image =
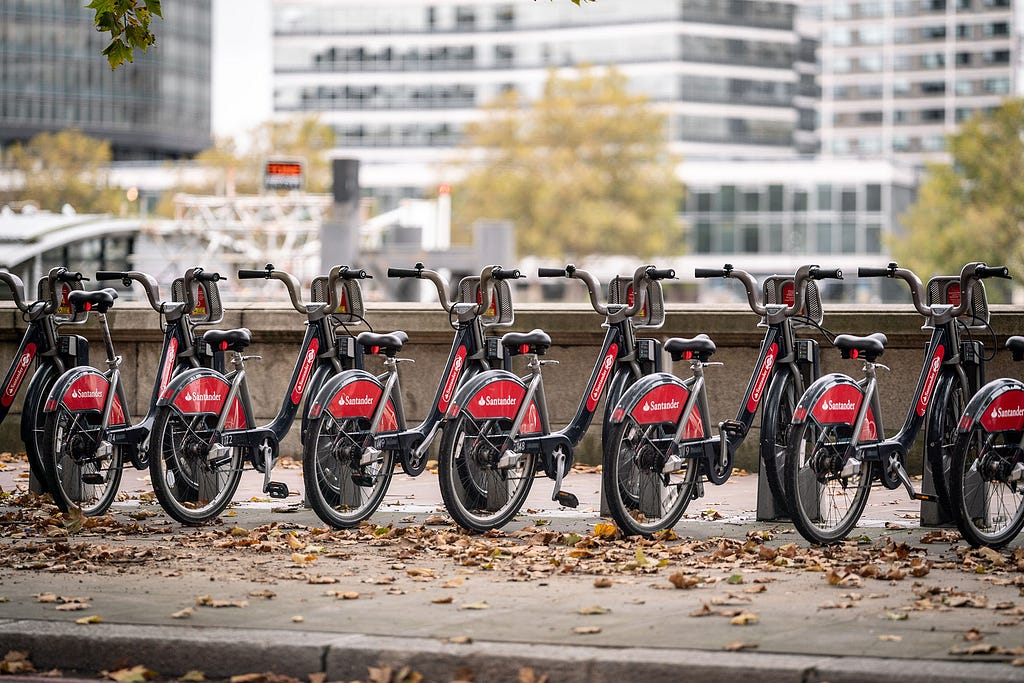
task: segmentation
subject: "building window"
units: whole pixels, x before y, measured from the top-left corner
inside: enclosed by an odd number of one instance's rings
[[[712,194],[708,192],[698,192],[696,195],[697,212],[704,213],[712,211]]]
[[[848,188],[842,190],[840,194],[840,210],[845,213],[852,213],[857,211],[857,198],[856,189]]]
[[[848,254],[856,252],[857,235],[856,224],[852,222],[843,222],[841,225],[841,253]]]
[[[945,120],[945,109],[925,109],[920,112],[920,117],[921,121],[930,123],[941,122]]]
[[[808,207],[808,193],[803,190],[798,190],[793,193],[792,202],[792,210],[795,212],[806,212]]]
[[[868,184],[866,187],[865,199],[866,211],[871,212],[881,212],[882,208],[882,189],[880,184]]]
[[[720,211],[727,213],[733,213],[736,209],[736,190],[735,186],[727,185],[723,185],[720,189]]]
[[[756,191],[750,192],[742,192],[742,210],[746,212],[758,212],[760,209],[760,193]]]
[[[865,242],[864,251],[871,254],[878,254],[882,253],[882,226],[877,223],[870,223],[865,226]]]
[[[759,227],[755,224],[743,224],[740,229],[740,241],[741,239],[740,250],[743,253],[754,254],[759,253],[760,249],[759,240]]]
[[[695,251],[698,253],[711,253],[713,249],[712,236],[712,226],[710,222],[704,221],[698,221],[696,225],[696,240]]]
[[[773,222],[768,225],[767,232],[767,247],[766,252],[776,254],[783,252],[783,228],[782,224]]]
[[[825,222],[816,223],[816,252],[820,254],[832,254],[832,227],[831,223]]]
[[[770,185],[768,189],[768,210],[772,212],[781,212],[784,208],[784,189],[782,185]]]
[[[832,186],[826,184],[816,186],[816,206],[818,211],[827,211],[832,209]]]

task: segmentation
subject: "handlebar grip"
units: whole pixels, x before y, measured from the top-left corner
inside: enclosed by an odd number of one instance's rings
[[[422,271],[418,269],[402,268],[393,268],[389,267],[387,271],[387,276],[392,278],[415,277],[420,277]]]
[[[194,279],[198,281],[209,281],[216,282],[222,279],[227,279],[222,277],[219,273],[212,273],[202,272],[194,276]],[[266,271],[262,271],[262,277],[266,277]]]
[[[240,279],[263,279],[268,278],[270,271],[264,270],[250,270],[245,269],[237,271],[237,277]]]
[[[369,278],[372,279],[372,275],[368,274],[364,269],[353,270],[343,270],[340,275],[342,279],[350,280],[357,279],[365,279]]]
[[[727,270],[723,269],[695,268],[694,275],[697,278],[706,278],[727,277]]]
[[[844,279],[842,270],[838,268],[833,269],[816,269],[811,275],[812,278],[817,280],[824,279]]]
[[[975,271],[975,275],[979,278],[997,277],[1007,279],[1013,279],[1010,275],[1007,267],[1003,266],[998,267],[980,266]]]
[[[127,273],[122,271],[96,271],[95,276],[97,281],[121,280],[127,277]]]
[[[55,278],[59,281],[70,283],[80,281],[88,278],[84,278],[81,272],[66,271]]]
[[[539,267],[538,270],[538,277],[548,278],[553,277],[564,277],[568,274],[564,268]]]
[[[523,277],[521,273],[518,269],[495,269],[492,273],[492,277],[497,280],[517,279]]]
[[[892,271],[888,268],[862,268],[858,268],[858,277],[887,277],[891,275]]]
[[[676,274],[674,269],[669,268],[667,269],[650,269],[647,273],[648,277],[653,280],[670,279],[675,279]]]

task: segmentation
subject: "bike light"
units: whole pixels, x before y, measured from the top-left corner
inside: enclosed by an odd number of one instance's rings
[[[529,351],[529,345],[525,344],[521,344],[520,349],[519,348],[520,354],[527,354]]]
[[[91,303],[87,302],[84,305],[84,310],[87,312],[91,310]]]
[[[228,349],[228,345],[227,341],[222,341],[219,346],[220,351],[225,351]]]
[[[693,354],[692,351],[687,350],[683,354],[683,358],[684,360],[688,360],[692,359]]]
[[[380,350],[380,346],[372,346],[371,345],[370,350],[371,355],[374,355],[379,354]]]
[[[851,359],[855,359],[859,357],[859,350],[855,349],[851,349],[850,352],[850,357]]]

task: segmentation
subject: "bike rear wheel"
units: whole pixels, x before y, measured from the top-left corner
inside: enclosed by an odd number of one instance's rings
[[[64,513],[77,509],[87,516],[101,515],[107,511],[116,497],[122,474],[122,456],[120,448],[101,443],[100,438],[102,415],[97,411],[73,411],[58,403],[55,410],[46,414],[44,432],[44,447],[48,486],[56,504]]]
[[[152,483],[159,503],[170,516],[183,524],[198,525],[214,520],[231,501],[238,486],[244,463],[241,449],[236,447],[216,451],[209,446],[218,416],[210,414],[183,415],[169,405],[158,409],[150,439],[150,467]]]
[[[697,478],[697,462],[687,459],[680,460],[677,468],[669,472],[664,471],[673,442],[675,427],[672,423],[640,424],[630,415],[610,429],[608,444],[604,454],[602,485],[606,503],[617,526],[629,535],[649,536],[659,531],[673,527],[683,515],[692,497]]]
[[[958,423],[969,398],[968,389],[960,383],[954,375],[948,374],[940,378],[929,412],[926,425],[925,449],[935,491],[940,508],[946,519],[954,516],[952,500],[952,464],[953,454],[956,444]]]
[[[858,522],[866,504],[872,481],[871,461],[857,462],[844,456],[854,428],[848,424],[831,424],[819,425],[809,420],[792,427],[785,471],[789,513],[794,524],[804,538],[813,543],[830,544],[842,541]]]
[[[535,474],[536,457],[533,453],[511,454],[504,446],[509,436],[511,421],[506,419],[477,419],[464,411],[445,425],[439,448],[438,474],[442,497],[449,513],[457,524],[470,531],[483,532],[504,526],[516,515],[529,494]]]
[[[369,419],[364,417],[337,418],[324,410],[318,418],[311,420],[304,447],[303,474],[307,500],[320,519],[335,528],[352,528],[376,512],[387,491],[394,468],[394,456],[392,451],[375,451],[368,448],[373,442]]]
[[[1024,469],[1024,451],[1020,449],[1021,431],[988,432],[977,420],[968,432],[960,434],[955,447],[950,481],[954,514],[958,527],[966,540],[973,546],[1002,547],[1014,539],[1024,526],[1024,480],[1020,477]]]

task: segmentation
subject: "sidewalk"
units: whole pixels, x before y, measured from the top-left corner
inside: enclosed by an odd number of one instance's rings
[[[27,651],[36,669],[93,672],[142,665],[166,678],[200,670],[208,679],[271,671],[304,679],[320,671],[329,680],[367,680],[369,667],[409,667],[429,680],[517,681],[526,667],[552,681],[727,681],[755,675],[761,681],[1024,681],[1024,668],[1010,663],[1024,657],[1024,555],[1019,543],[1000,553],[970,551],[954,531],[919,529],[914,505],[900,492],[874,490],[858,538],[839,551],[810,549],[789,524],[754,521],[756,476],[738,476],[693,502],[673,541],[605,540],[597,533],[599,474],[573,472],[566,486],[582,499],[578,510],[559,509],[550,501],[551,481],[539,478],[523,514],[498,535],[459,535],[443,513],[435,475],[396,476],[386,503],[368,526],[356,531],[327,532],[297,494],[286,501],[238,503],[215,525],[193,530],[171,522],[154,504],[118,503],[111,518],[67,537],[58,520],[36,507],[0,506],[0,657],[9,650]],[[128,471],[122,489],[146,492],[145,473]],[[259,491],[259,476],[248,472],[237,500],[244,501]],[[9,492],[23,470],[0,470],[0,487]],[[302,491],[298,469],[283,471],[292,491]]]

